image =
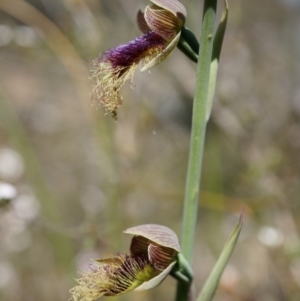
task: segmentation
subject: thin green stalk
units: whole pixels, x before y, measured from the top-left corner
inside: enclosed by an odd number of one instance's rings
[[[208,91],[208,87],[210,71],[210,64],[212,55],[213,35],[216,11],[216,4],[217,0],[206,0],[204,7],[204,14],[201,41],[201,49],[199,55],[199,61],[197,69],[197,77],[193,111],[192,126],[190,150],[185,194],[183,228],[181,242],[182,243],[183,253],[188,261],[191,261],[195,229],[197,218],[198,201],[203,152],[206,128],[206,112]]]
[[[199,57],[197,69],[197,76],[194,100],[193,108],[192,127],[189,159],[184,203],[183,226],[181,241],[183,255],[191,263],[192,255],[193,245],[197,220],[198,205],[200,185],[201,171],[204,145],[206,128],[206,118],[208,91],[213,44],[213,36],[216,13],[217,0],[205,0],[204,7],[202,30],[201,36]],[[176,301],[185,301],[190,299],[188,296],[190,288],[186,284],[179,282],[177,289]]]

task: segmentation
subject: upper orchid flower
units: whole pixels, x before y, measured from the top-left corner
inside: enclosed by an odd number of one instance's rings
[[[91,271],[83,273],[82,277],[77,280],[78,285],[70,290],[74,301],[92,301],[102,296],[114,296],[122,294],[134,289],[137,290],[144,290],[153,288],[160,284],[169,274],[176,263],[176,255],[180,252],[180,248],[177,236],[171,229],[163,226],[152,224],[147,224],[127,229],[123,232],[134,235],[131,242],[129,255],[118,255],[110,258],[95,260],[96,264]]]
[[[119,91],[127,79],[132,79],[135,70],[140,62],[142,63],[141,71],[147,70],[159,63],[171,54],[180,40],[181,31],[184,25],[186,16],[186,8],[177,0],[150,0],[153,4],[146,7],[145,12],[138,11],[137,20],[139,28],[143,33],[143,35],[128,43],[109,50],[93,61],[94,68],[91,77],[95,83],[93,91],[92,99],[101,103],[106,110],[110,112],[116,117],[116,111],[123,101]]]

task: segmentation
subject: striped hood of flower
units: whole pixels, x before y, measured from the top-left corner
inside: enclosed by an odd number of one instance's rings
[[[93,67],[91,78],[94,83],[94,88],[92,94],[92,102],[99,103],[116,118],[116,111],[122,102],[122,97],[120,93],[121,88],[127,80],[132,80],[134,72],[139,64],[142,64],[141,71],[148,70],[165,59],[172,53],[179,41],[181,30],[184,25],[186,16],[186,8],[177,0],[150,0],[153,4],[146,7],[145,12],[139,11],[137,15],[137,22],[140,30],[142,31],[143,35],[126,44],[121,45],[106,52],[92,62]]]
[[[73,301],[92,301],[97,299],[102,296],[116,296],[132,290],[145,290],[153,288],[160,284],[168,275],[176,263],[175,257],[180,251],[180,246],[176,234],[170,229],[163,226],[152,224],[147,224],[127,229],[123,232],[134,235],[131,242],[129,255],[123,255],[119,254],[110,258],[95,260],[95,263],[91,270],[83,273],[81,278],[77,279],[77,285],[69,291],[71,292]]]

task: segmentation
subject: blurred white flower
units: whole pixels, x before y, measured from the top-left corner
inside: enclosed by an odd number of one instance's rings
[[[15,30],[15,43],[20,46],[25,47],[35,47],[38,42],[39,38],[36,30],[30,27],[26,26],[18,26]]]
[[[26,226],[25,222],[18,217],[16,215],[14,211],[13,210],[9,210],[2,215],[0,221],[0,228],[2,229],[6,229],[3,232],[4,235],[10,235],[10,233],[18,233],[23,232]]]
[[[1,149],[0,150],[0,176],[3,180],[10,181],[14,181],[16,180],[23,174],[24,170],[24,166],[22,158],[17,152],[9,148],[3,148]]]
[[[278,247],[282,244],[284,240],[284,236],[281,231],[272,227],[268,226],[265,226],[261,228],[258,233],[258,238],[260,242],[264,245],[268,247]]]
[[[13,30],[8,25],[2,24],[0,26],[0,47],[8,45],[12,40],[14,36]]]
[[[25,194],[18,196],[14,202],[13,203],[13,208],[16,215],[18,217],[26,222],[30,222],[35,219],[38,215],[40,211],[40,207],[38,202],[34,196],[29,194]]]
[[[4,236],[3,242],[6,248],[9,252],[19,252],[23,251],[29,247],[32,243],[32,236],[30,232],[25,228],[24,231],[23,231],[19,233],[8,233],[8,235]]]
[[[29,193],[20,195],[13,201],[11,205],[10,210],[6,211],[1,217],[0,222],[0,227],[3,231],[3,235],[1,238],[1,244],[3,248],[10,252],[19,252],[24,250],[28,248],[32,243],[32,237],[30,232],[26,226],[37,217],[40,211],[40,207],[37,201],[33,195]]]
[[[10,262],[6,261],[0,261],[0,288],[4,288],[6,287],[13,282],[17,281],[16,280],[16,272],[14,268]]]
[[[3,200],[11,200],[15,198],[17,194],[17,192],[16,188],[12,185],[4,182],[0,182],[0,203]]]

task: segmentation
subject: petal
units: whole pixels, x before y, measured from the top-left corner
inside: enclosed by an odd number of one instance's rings
[[[158,64],[164,60],[173,52],[177,45],[180,38],[180,31],[175,37],[162,52],[161,52],[151,60],[144,65],[141,69],[142,73],[143,72],[153,67]]]
[[[134,236],[131,241],[130,250],[130,254],[133,256],[146,256],[146,259],[148,256],[148,249],[149,243],[150,243],[148,239],[143,237],[144,236]]]
[[[124,231],[124,233],[142,236],[157,244],[158,245],[176,250],[178,252],[180,252],[180,246],[178,240],[178,238],[174,231],[173,231],[169,228],[161,225],[153,224],[144,224],[146,225],[142,225],[130,228]]]
[[[140,9],[137,14],[137,23],[139,28],[141,32],[146,33],[150,31],[151,31],[151,30],[148,25],[145,19],[144,14]]]
[[[182,20],[173,15],[172,13],[166,10],[161,9],[156,6],[147,6],[144,15],[146,21],[151,30],[153,31],[168,41],[173,39],[175,35],[179,32],[183,24]]]
[[[174,261],[174,258],[177,252],[174,249],[163,247],[159,245],[150,244],[148,248],[148,255],[150,262],[156,269],[161,271],[168,267],[170,263]]]
[[[162,273],[161,273],[155,277],[139,286],[135,289],[135,291],[139,291],[146,290],[154,288],[160,284],[168,275],[169,274],[176,263],[174,260]]]
[[[183,4],[176,0],[150,0],[151,2],[160,7],[171,12],[176,16],[179,17],[184,23],[187,13],[185,7],[184,8]]]

